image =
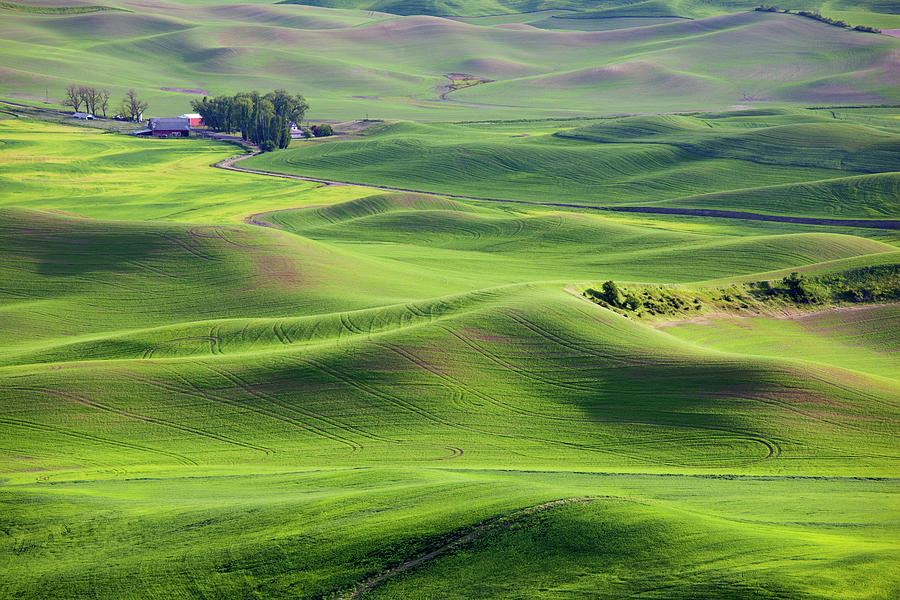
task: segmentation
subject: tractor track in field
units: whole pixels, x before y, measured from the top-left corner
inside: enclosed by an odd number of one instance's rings
[[[185,465],[196,466],[197,462],[185,456],[175,453],[148,447],[136,444],[75,431],[60,427],[25,420],[8,418],[0,418],[0,423],[8,424],[41,431],[54,433],[94,443],[101,443],[127,449],[162,455],[172,458]]]
[[[450,451],[451,455],[444,457],[442,457],[438,460],[449,460],[453,459],[458,458],[464,454],[464,452],[461,448],[449,446],[445,448]]]
[[[394,345],[381,343],[381,347],[392,351],[450,384],[451,388],[463,393],[469,393],[490,404],[523,416],[554,421],[566,421],[574,423],[592,423],[603,421],[614,423],[626,423],[644,425],[652,425],[680,429],[692,432],[699,430],[717,431],[758,443],[766,448],[766,455],[749,461],[754,463],[779,457],[781,453],[780,445],[776,441],[766,439],[753,432],[708,425],[689,425],[670,422],[655,422],[644,420],[634,420],[611,416],[601,418],[593,417],[573,417],[541,413],[517,407],[468,387],[458,380],[433,368],[409,353]],[[575,447],[583,450],[614,454],[634,458],[640,458],[629,453],[617,452],[597,446],[564,442],[560,440],[540,440],[546,443],[553,443]],[[450,330],[445,328],[452,335],[465,342]]]
[[[88,407],[118,415],[123,417],[148,423],[192,434],[197,436],[262,452],[266,454],[272,454],[271,450],[260,446],[204,430],[158,418],[140,414],[130,411],[116,408],[94,400],[82,395],[45,388],[33,387],[1,388],[15,391],[19,390],[42,393],[59,398],[73,401]],[[196,461],[179,454],[177,456],[190,461],[196,465]]]
[[[338,436],[329,434],[316,426],[271,409],[255,407],[247,403],[233,400],[205,391],[188,379],[182,376],[175,370],[170,370],[171,376],[184,382],[180,388],[177,383],[136,376],[131,378],[135,381],[167,391],[198,398],[211,404],[226,405],[241,411],[249,411],[261,416],[279,421],[334,442],[344,444],[353,452],[357,452],[362,449],[361,445]],[[209,369],[246,393],[255,397],[253,393],[215,369]],[[262,396],[261,400],[271,403],[267,398]],[[303,415],[314,420],[317,416]],[[205,363],[197,363],[208,368]]]
[[[471,339],[457,332],[455,332],[445,327],[445,331],[454,336],[467,347],[483,357],[505,369],[515,372],[525,378],[549,385],[560,387],[565,389],[596,393],[599,389],[595,386],[586,386],[575,383],[570,383],[533,373],[512,363],[501,358],[496,354],[479,345]]]
[[[554,500],[517,510],[504,516],[488,519],[471,527],[460,530],[441,546],[417,557],[409,559],[396,566],[355,585],[352,589],[337,596],[338,600],[355,600],[390,578],[409,571],[442,555],[449,553],[490,534],[503,532],[530,515],[571,504],[599,501],[634,501],[630,498],[607,496],[590,496]]]
[[[459,429],[468,430],[466,426],[449,421],[414,403],[403,399],[398,396],[359,382],[347,375],[319,360],[306,358],[305,363],[332,378],[371,397],[379,399],[390,404],[404,412],[413,413],[437,425]]]
[[[149,347],[142,353],[141,358],[144,359],[149,359],[153,357],[157,350],[169,344],[188,341],[202,341],[209,342],[211,349],[216,345],[216,339],[211,335],[209,336],[190,336],[174,338],[160,342]],[[215,353],[212,349],[211,353]]]
[[[548,444],[559,443],[555,440],[539,438],[528,436],[520,436],[485,430],[456,422],[450,421],[412,402],[405,400],[394,394],[360,383],[315,359],[305,358],[302,362],[372,397],[383,400],[404,411],[414,413],[438,425],[475,433],[506,438],[526,439]],[[528,411],[524,412],[473,390],[468,391],[484,401],[510,409],[525,416],[529,416]],[[444,379],[449,379],[445,375],[430,371]],[[457,385],[453,385],[453,389],[457,391],[464,391]],[[535,416],[543,416],[536,413]],[[417,362],[413,364],[422,365]],[[403,357],[409,360],[408,356]]]
[[[485,402],[505,410],[527,417],[561,421],[586,422],[586,419],[545,414],[517,407],[478,390],[449,375],[445,374],[408,352],[395,345],[381,343],[380,346],[397,354],[413,364],[430,373],[449,384],[451,389],[457,390],[465,394],[469,394]],[[448,332],[453,333],[445,328]]]
[[[216,367],[206,362],[197,362],[202,366],[231,382],[246,393],[251,396],[278,407],[286,412],[301,416],[312,421],[317,421],[340,430],[345,433],[349,433],[348,428],[342,423],[319,414],[288,405],[280,401],[272,395],[257,390],[249,383],[240,376],[225,369]],[[363,445],[347,437],[328,431],[325,426],[313,422],[305,423],[298,418],[281,414],[289,421],[300,425],[306,430],[332,440],[349,446],[352,453],[363,451]],[[272,411],[278,415],[278,411]]]
[[[569,203],[559,203],[479,197],[388,186],[359,183],[251,169],[235,166],[237,162],[259,155],[259,150],[248,154],[234,156],[213,164],[217,168],[239,172],[318,183],[324,186],[347,186],[367,188],[384,191],[421,194],[466,200],[501,203],[507,203],[597,211],[647,213],[765,221],[800,224],[900,230],[900,220],[881,219],[877,220],[853,219],[836,219],[774,215],[725,210],[679,208],[644,206],[599,206]],[[252,214],[244,219],[245,223],[270,228],[272,224],[259,219],[267,215],[292,209],[282,209]]]

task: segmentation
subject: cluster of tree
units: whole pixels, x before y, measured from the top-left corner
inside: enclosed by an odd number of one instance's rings
[[[614,281],[610,280],[603,283],[600,291],[589,289],[586,291],[586,295],[602,300],[614,307],[623,308],[634,311],[639,309],[643,304],[642,300],[635,294],[630,292],[624,293],[622,291]]]
[[[118,114],[122,117],[134,121],[139,119],[143,112],[149,108],[149,103],[138,98],[134,89],[129,89],[120,105],[118,109]]]
[[[895,301],[900,299],[900,265],[882,265],[857,269],[840,273],[829,274],[808,278],[801,273],[794,272],[774,284],[765,281],[755,284],[765,295],[786,297],[798,304],[816,304],[831,301],[867,302],[884,301]]]
[[[583,296],[592,302],[628,317],[696,315],[705,312],[739,311],[746,310],[768,312],[771,308],[790,306],[810,306],[845,303],[882,302],[900,302],[900,265],[890,264],[858,268],[848,271],[810,276],[795,271],[780,279],[733,284],[725,288],[693,288],[647,285],[623,287],[610,280],[603,283],[598,289],[588,288],[583,291]]]
[[[110,97],[110,90],[105,88],[98,88],[73,85],[66,87],[64,105],[72,107],[75,112],[79,112],[83,106],[86,112],[96,115],[98,111],[102,112],[103,117],[106,118]],[[130,120],[137,120],[142,113],[148,109],[149,104],[145,101],[139,99],[134,89],[129,89],[117,109],[119,115]]]
[[[788,9],[781,9],[776,6],[771,6],[761,5],[753,10],[760,12],[768,12],[788,14],[793,14],[816,20],[834,26],[863,32],[876,33],[882,33],[880,29],[868,26],[857,26],[853,27],[844,21],[827,17],[822,15],[817,11],[813,11],[801,10],[795,11]]]
[[[72,85],[66,87],[64,105],[73,107],[75,112],[79,112],[83,105],[86,111],[92,114],[96,114],[100,110],[105,118],[108,107],[110,95],[110,90],[105,88],[98,88],[82,86]]]
[[[313,125],[309,128],[312,135],[316,137],[325,137],[333,135],[333,131],[332,127],[328,124],[316,124],[318,125]]]
[[[239,93],[233,96],[206,97],[191,102],[194,111],[201,115],[206,126],[214,131],[227,133],[239,131],[243,139],[258,144],[262,151],[270,151],[275,149],[288,147],[291,140],[291,122],[300,123],[309,105],[301,95],[294,96],[281,89],[262,95],[256,91]]]
[[[333,128],[328,124],[316,124],[302,130],[302,134],[305,139],[309,139],[313,137],[325,137],[333,135]]]

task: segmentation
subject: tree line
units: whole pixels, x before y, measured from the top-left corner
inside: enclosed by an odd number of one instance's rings
[[[782,9],[776,6],[761,5],[753,10],[760,12],[769,12],[787,14],[793,14],[822,22],[826,24],[842,28],[863,32],[881,34],[881,30],[873,27],[860,25],[854,27],[844,21],[824,16],[817,11]]]
[[[73,85],[66,87],[64,105],[73,108],[75,112],[80,112],[82,105],[88,113],[96,115],[99,109],[105,119],[109,107],[110,89]],[[125,96],[117,108],[118,115],[131,120],[137,120],[141,114],[149,108],[149,104],[145,101],[139,99],[134,89],[129,89]]]
[[[98,107],[102,112],[105,118],[109,103],[110,93],[109,89],[101,89],[83,86],[77,86],[73,84],[66,88],[64,105],[73,107],[75,112],[80,112],[82,105],[86,107],[86,112],[93,114],[97,113]]]
[[[204,97],[191,102],[192,109],[201,116],[206,127],[214,131],[227,133],[240,132],[242,138],[258,145],[263,152],[281,148],[287,148],[291,140],[291,122],[300,123],[309,107],[302,95],[292,95],[281,89],[262,95],[256,91],[239,93],[233,96]]]

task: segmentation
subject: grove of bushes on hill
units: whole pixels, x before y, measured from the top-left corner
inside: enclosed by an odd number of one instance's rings
[[[661,317],[673,318],[719,312],[769,313],[795,308],[813,310],[833,305],[900,301],[900,265],[888,264],[808,277],[796,271],[778,280],[765,280],[731,284],[727,287],[699,288],[676,286],[620,285],[611,280],[604,282],[599,288],[589,287],[582,292],[583,296],[600,305],[634,317]]]

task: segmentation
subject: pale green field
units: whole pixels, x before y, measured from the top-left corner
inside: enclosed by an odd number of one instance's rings
[[[896,528],[884,526],[884,514],[896,511],[896,483],[857,480],[723,479],[559,473],[529,473],[421,468],[413,469],[361,469],[270,475],[60,483],[53,486],[49,504],[47,484],[16,485],[17,515],[28,518],[27,500],[44,504],[41,524],[20,525],[4,543],[20,557],[44,555],[40,568],[32,557],[30,571],[10,563],[3,588],[5,596],[86,597],[146,598],[271,596],[320,597],[377,571],[454,530],[540,502],[575,494],[614,497],[558,509],[522,520],[520,524],[374,591],[373,598],[587,597],[624,598],[635,593],[666,598],[764,598],[773,596],[807,598],[889,598],[896,590]]]
[[[568,31],[513,24],[521,18],[513,14],[508,23],[475,24],[431,16],[399,16],[366,10],[255,3],[222,6],[204,1],[193,5],[117,0],[110,5],[125,10],[66,14],[40,14],[1,8],[0,49],[4,56],[0,94],[34,100],[49,98],[59,103],[66,85],[77,83],[111,88],[115,102],[131,87],[151,102],[148,116],[165,116],[190,111],[190,99],[245,90],[283,88],[307,96],[313,119],[406,118],[433,121],[564,116],[593,116],[651,111],[724,109],[736,105],[864,105],[900,102],[890,58],[900,46],[900,40],[887,36],[847,31],[797,16],[750,12],[722,15],[753,6],[704,7],[697,2],[675,8],[701,20],[680,19],[664,23],[621,23],[628,28],[605,31]],[[463,72],[497,81],[458,91],[440,100],[445,74]],[[878,23],[896,22],[897,16],[877,13]]]
[[[343,201],[370,195],[372,191],[357,187],[332,187],[320,189],[313,183],[235,173],[209,168],[211,164],[243,152],[239,147],[201,139],[138,139],[108,134],[96,129],[49,124],[37,120],[0,120],[0,183],[4,191],[0,199],[2,205],[57,210],[98,219],[199,222],[222,222],[239,221],[254,213],[300,206],[310,203]]]
[[[630,205],[742,211],[777,215],[834,218],[883,219],[900,215],[900,129],[893,117],[898,109],[881,108],[865,110],[751,110],[709,114],[636,116],[611,119],[546,122],[541,130],[534,123],[440,124],[398,123],[375,127],[362,139],[302,145],[287,151],[256,156],[241,164],[251,168],[369,184],[497,199],[596,206]]]
[[[139,139],[107,132],[109,121],[79,127],[15,117],[33,110],[0,109],[0,599],[347,599],[358,585],[445,546],[434,558],[363,591],[362,598],[893,600],[900,596],[900,444],[900,332],[897,305],[791,306],[677,320],[624,316],[578,295],[605,282],[710,291],[741,283],[848,272],[873,266],[896,275],[900,256],[900,135],[897,37],[841,30],[800,16],[750,12],[759,2],[680,0],[309,0],[318,6],[251,0],[240,3],[112,0],[99,10],[88,0],[23,0],[24,6],[0,2],[0,97],[55,108],[69,83],[109,87],[115,102],[131,87],[150,102],[149,117],[181,114],[201,96],[280,88],[307,96],[312,120],[387,119],[358,137],[305,142],[239,163],[246,167],[351,182],[333,186],[211,168],[241,148],[201,139]],[[896,6],[877,1],[802,0],[791,9],[813,9],[856,25],[900,28]],[[871,220],[857,227],[607,211],[626,206],[743,211],[782,216]],[[445,94],[449,73],[466,73],[496,81]],[[385,193],[373,184],[422,192]]]
[[[0,449],[2,598],[328,598],[488,522],[485,536],[372,589],[364,598],[893,598],[898,592],[897,478],[898,344],[895,306],[833,311],[790,319],[732,317],[656,328],[613,313],[566,291],[566,284],[591,281],[722,282],[897,264],[896,240],[889,230],[590,211],[379,192],[361,187],[329,187],[209,168],[236,148],[201,140],[147,140],[25,120],[1,120],[0,178]],[[330,142],[299,151],[349,157],[344,148],[386,143],[423,149],[453,137],[539,167],[570,147],[592,149],[599,143],[571,137],[626,121],[455,126],[399,124],[359,142]],[[852,214],[897,216],[886,191],[847,205]],[[767,166],[768,178],[831,174],[827,166]],[[555,499],[594,498],[528,514],[520,510]],[[726,185],[725,167],[701,183],[711,190]],[[438,158],[425,170],[443,185]],[[251,213],[269,228],[242,223]],[[880,120],[866,124],[889,136]]]
[[[805,359],[895,379],[900,377],[896,358],[892,356],[897,335],[896,329],[900,322],[897,305],[835,309],[789,318],[753,317],[718,317],[701,319],[695,322],[674,322],[666,328],[667,333],[703,346],[736,353]]]

